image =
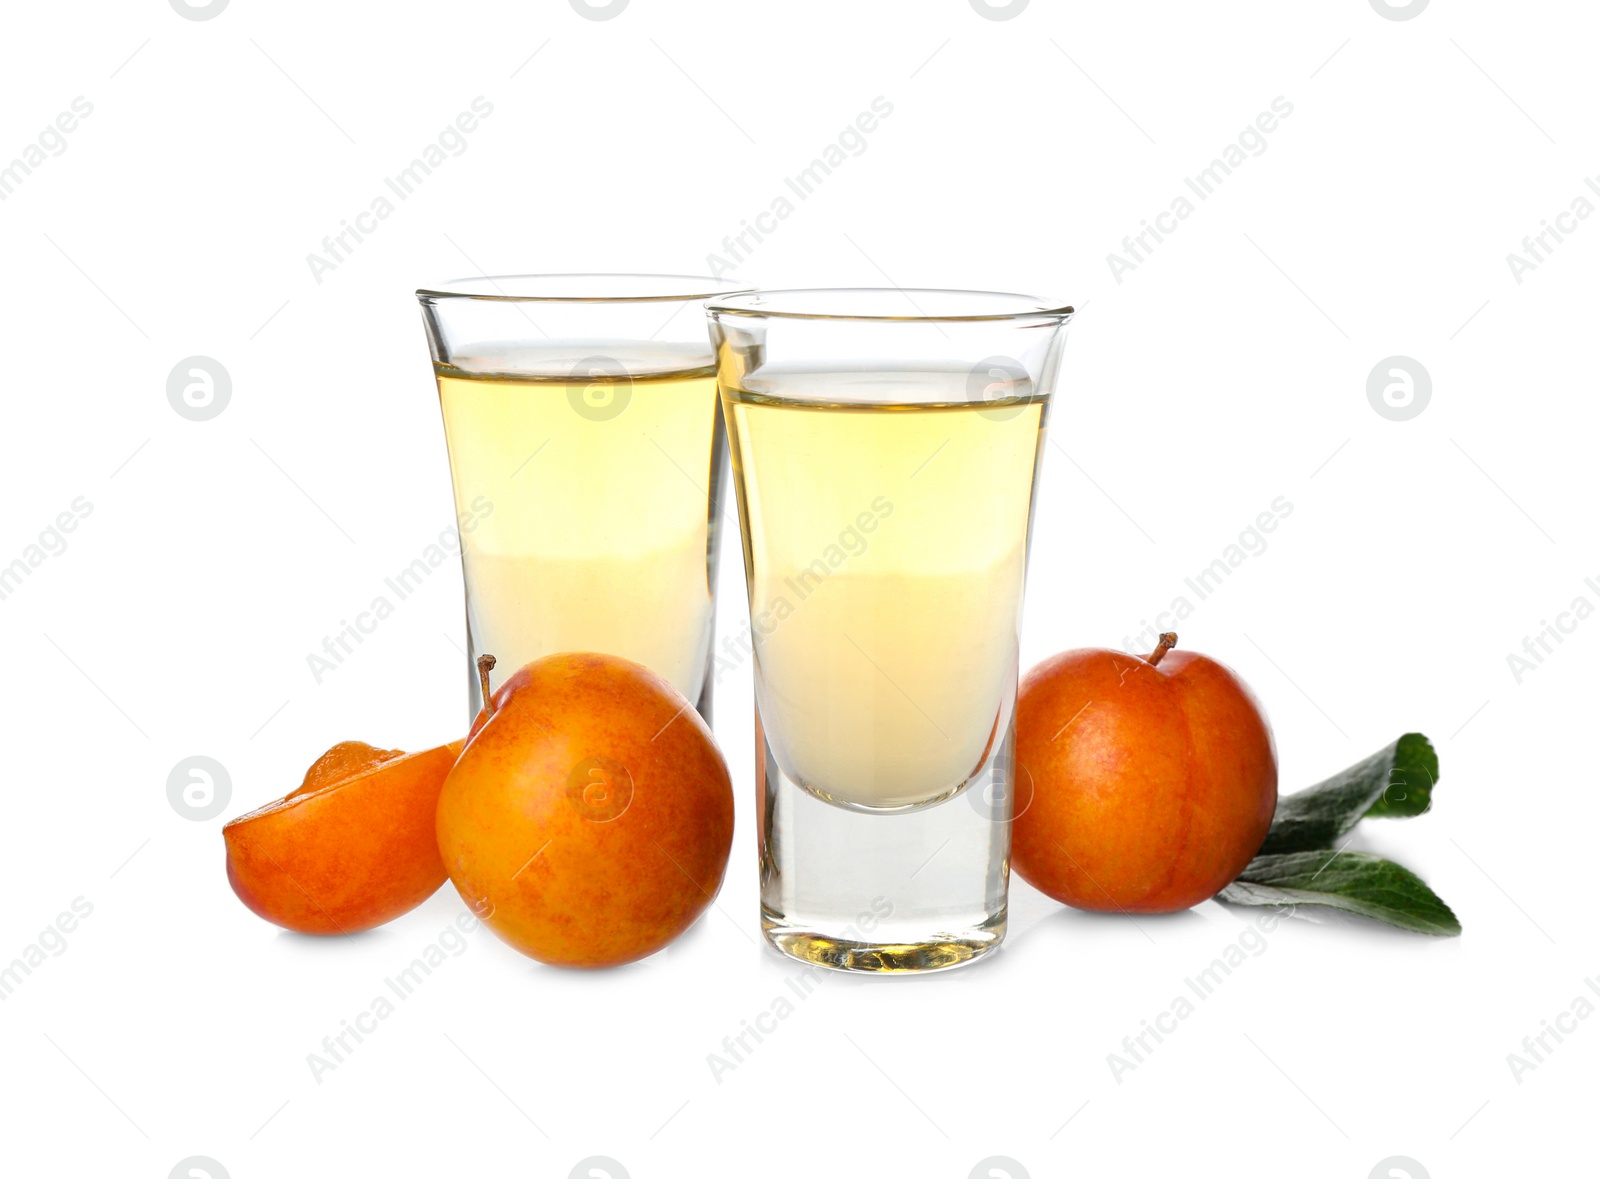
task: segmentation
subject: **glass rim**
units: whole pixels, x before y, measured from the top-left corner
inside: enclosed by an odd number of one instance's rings
[[[493,302],[596,303],[690,302],[752,291],[750,284],[707,276],[631,273],[562,273],[546,274],[488,275],[457,279],[416,289],[416,298],[425,303],[447,300],[477,300]]]
[[[1066,322],[1076,311],[1070,304],[1017,293],[941,288],[843,287],[739,291],[716,297],[706,304],[707,315],[714,317],[720,314],[752,318],[897,323],[989,322],[1036,320]],[[852,300],[869,302],[876,299],[897,304],[910,303],[910,310],[830,310],[828,304],[846,304]],[[954,305],[957,309],[934,313],[923,308],[919,299],[924,302]],[[820,309],[804,309],[794,304],[821,304]],[[994,305],[992,309],[981,309],[985,303]]]

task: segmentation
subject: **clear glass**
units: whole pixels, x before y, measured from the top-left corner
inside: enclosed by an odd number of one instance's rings
[[[974,961],[1000,944],[1006,926],[1018,641],[1034,492],[1048,409],[1071,308],[1016,294],[893,289],[777,291],[718,298],[707,305],[739,506],[754,652],[761,890],[764,934],[777,949],[802,960],[848,970],[898,972],[940,969]]]
[[[701,306],[709,297],[741,289],[737,284],[708,278],[636,275],[488,276],[418,290],[438,385],[452,476],[466,590],[468,716],[482,705],[474,661],[484,652],[497,658],[496,683],[530,660],[561,651],[599,651],[639,661],[670,681],[711,722],[715,596],[726,444]]]

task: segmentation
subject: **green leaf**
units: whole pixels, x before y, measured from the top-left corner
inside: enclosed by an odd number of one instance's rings
[[[1405,818],[1425,813],[1431,805],[1431,791],[1438,777],[1438,758],[1429,740],[1421,733],[1408,733],[1378,752],[1321,783],[1296,794],[1280,797],[1268,835],[1259,852],[1265,855],[1333,847],[1364,817]]]
[[[1367,853],[1320,850],[1259,856],[1251,862],[1237,880],[1222,891],[1216,899],[1236,904],[1261,906],[1318,905],[1348,911],[1415,932],[1439,936],[1458,936],[1462,929],[1454,913],[1418,876],[1402,866]]]

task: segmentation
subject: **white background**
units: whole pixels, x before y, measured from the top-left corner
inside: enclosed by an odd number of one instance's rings
[[[1586,621],[1519,684],[1506,657],[1600,576],[1592,507],[1596,217],[1516,282],[1505,259],[1599,174],[1591,5],[1438,0],[1412,20],[1385,20],[1367,1],[1030,5],[1009,20],[982,19],[965,0],[784,4],[635,0],[613,20],[584,19],[564,0],[233,4],[207,21],[143,0],[7,8],[0,161],[11,159],[81,95],[94,110],[0,205],[7,382],[0,565],[16,557],[80,495],[93,511],[0,607],[7,775],[0,961],[20,955],[77,896],[94,910],[0,1005],[5,1172],[164,1177],[185,1156],[208,1155],[234,1177],[473,1173],[564,1177],[582,1157],[608,1155],[635,1177],[902,1173],[961,1179],[986,1155],[1016,1160],[1009,1173],[1366,1177],[1381,1158],[1404,1154],[1434,1176],[1551,1173],[1592,1114],[1600,1020],[1588,1020],[1518,1084],[1506,1061],[1600,971],[1588,880],[1595,820],[1590,667],[1600,621]],[[1183,644],[1232,664],[1262,697],[1277,733],[1284,790],[1304,787],[1414,728],[1432,736],[1443,764],[1434,813],[1406,823],[1367,823],[1357,843],[1418,870],[1461,915],[1463,937],[1441,941],[1341,919],[1291,921],[1120,1084],[1105,1060],[1237,937],[1255,912],[1219,906],[1135,921],[1067,911],[1014,881],[1010,940],[981,967],[918,980],[832,977],[720,1084],[705,1059],[781,993],[792,967],[758,946],[748,673],[723,678],[716,731],[736,780],[740,828],[718,907],[667,953],[609,974],[562,973],[521,958],[481,931],[321,1084],[305,1061],[464,909],[449,887],[395,924],[350,940],[282,934],[241,907],[224,880],[221,823],[294,787],[314,756],[341,738],[420,749],[458,735],[464,712],[460,576],[446,568],[319,686],[305,658],[452,522],[446,454],[412,288],[460,274],[628,270],[694,273],[879,95],[894,114],[736,270],[761,285],[960,285],[1061,296],[1078,304],[1037,507],[1023,664],[1068,646],[1120,646],[1280,495],[1293,514],[1180,628]],[[480,94],[494,110],[446,164],[319,284],[305,260]],[[1281,95],[1294,111],[1196,213],[1118,282],[1106,260]],[[233,397],[213,421],[186,421],[167,404],[168,371],[196,353],[226,366]],[[168,771],[198,753],[228,768],[232,798],[222,817],[194,822],[167,803]],[[1412,421],[1388,421],[1367,402],[1368,372],[1396,353],[1426,366],[1433,399]],[[728,543],[720,586],[724,632],[744,621],[742,568]]]

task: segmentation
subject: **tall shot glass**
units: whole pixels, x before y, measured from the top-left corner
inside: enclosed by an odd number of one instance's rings
[[[1019,295],[935,290],[774,290],[716,298],[707,304],[740,513],[755,666],[758,814],[763,929],[770,944],[795,958],[836,968],[877,972],[923,971],[961,965],[994,949],[1004,937],[1013,797],[1013,732],[1020,622],[1036,476],[1070,308]]]
[[[461,538],[466,594],[469,717],[482,705],[474,663],[482,652],[496,656],[500,679],[532,659],[563,651],[594,651],[631,658],[668,679],[710,723],[713,681],[710,673],[726,444],[701,306],[708,297],[741,289],[737,284],[710,278],[644,275],[550,275],[469,278],[418,291],[439,390]]]

